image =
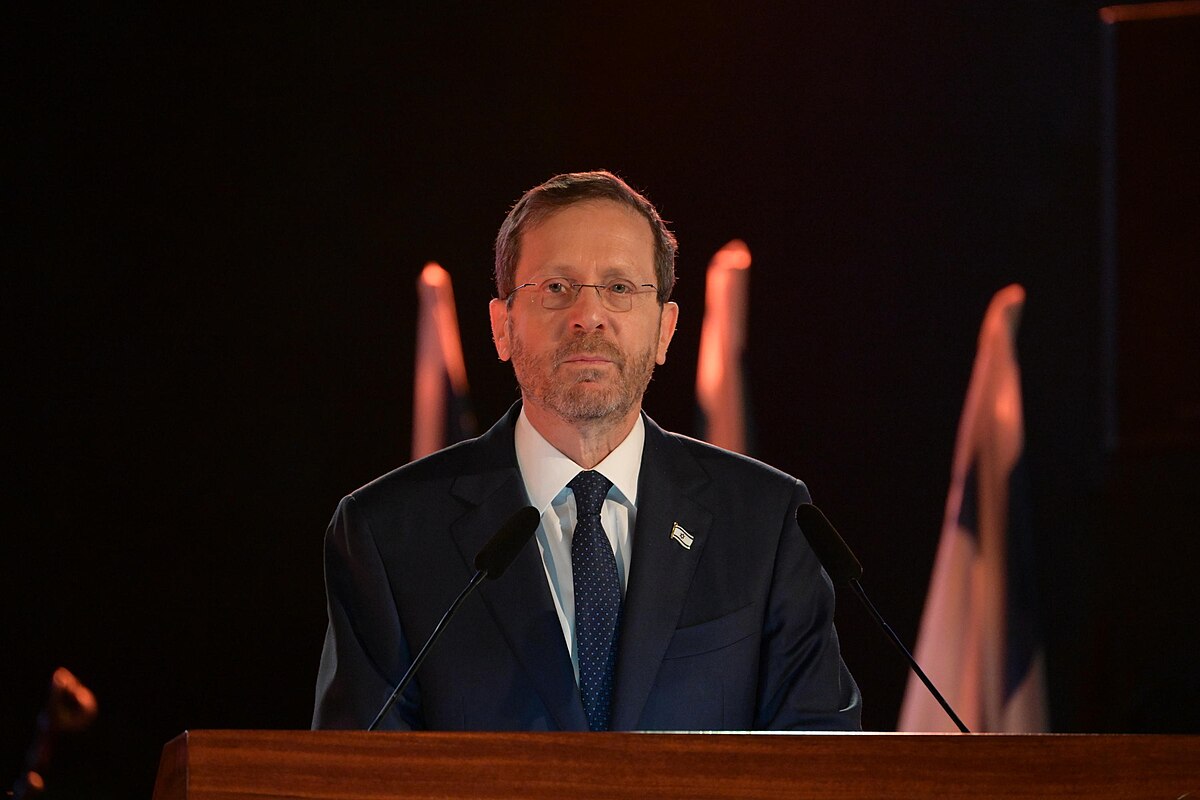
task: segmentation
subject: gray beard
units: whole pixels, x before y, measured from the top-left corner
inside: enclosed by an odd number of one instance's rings
[[[565,344],[549,356],[535,357],[528,354],[519,338],[512,336],[512,360],[518,383],[527,399],[571,422],[592,422],[625,416],[640,403],[651,379],[655,362],[654,347],[627,359],[615,345],[597,336],[582,337]],[[604,386],[600,383],[605,377],[603,369],[584,369],[575,371],[570,380],[556,379],[559,368],[566,359],[581,353],[596,353],[610,359],[617,370],[617,380]]]

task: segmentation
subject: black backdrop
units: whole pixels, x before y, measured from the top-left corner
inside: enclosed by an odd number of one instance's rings
[[[650,194],[680,236],[680,332],[645,401],[661,425],[693,431],[693,384],[707,257],[728,238],[745,238],[754,253],[748,363],[761,458],[803,478],[867,566],[867,585],[903,637],[914,640],[940,526],[953,443],[982,314],[993,291],[1019,280],[1030,294],[1020,339],[1030,458],[1037,508],[1054,723],[1057,730],[1196,730],[1194,593],[1190,610],[1171,611],[1154,587],[1108,583],[1126,555],[1105,519],[1107,462],[1102,445],[1100,270],[1100,28],[1095,3],[972,2],[893,6],[855,2],[766,8],[530,7],[351,10],[313,5],[270,9],[6,11],[11,105],[6,139],[8,362],[8,461],[0,783],[15,775],[52,667],[66,664],[97,692],[103,714],[92,732],[67,746],[52,796],[148,796],[160,745],[185,728],[306,728],[324,623],[320,554],[325,523],[340,496],[408,458],[416,273],[436,258],[453,273],[475,407],[482,421],[494,420],[517,395],[509,368],[494,359],[486,323],[491,239],[508,206],[528,187],[562,170],[610,168]],[[893,728],[906,674],[856,603],[843,596],[838,613],[846,657],[865,694],[867,728]],[[1096,616],[1116,591],[1130,620],[1157,620],[1154,655],[1134,654]]]

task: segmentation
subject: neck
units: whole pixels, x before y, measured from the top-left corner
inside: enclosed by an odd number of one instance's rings
[[[640,413],[640,403],[624,415],[584,421],[566,420],[556,414],[540,407],[525,398],[524,411],[531,425],[554,447],[584,469],[592,469],[622,443],[632,430]]]

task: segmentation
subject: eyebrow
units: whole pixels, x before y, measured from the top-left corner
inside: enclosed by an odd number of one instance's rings
[[[655,284],[657,279],[656,274],[647,281],[643,281],[635,276],[636,270],[618,267],[611,267],[601,272],[600,281],[605,284],[617,279],[621,279],[640,284],[645,283]],[[564,267],[554,267],[533,276],[528,280],[535,283],[554,277],[564,278],[574,282],[583,282],[576,275],[572,274],[574,270]]]

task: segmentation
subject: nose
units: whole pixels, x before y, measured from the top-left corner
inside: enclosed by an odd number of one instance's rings
[[[577,329],[588,330],[603,329],[607,322],[609,312],[605,307],[602,301],[599,287],[591,286],[580,286],[576,300],[569,310],[572,326]]]

